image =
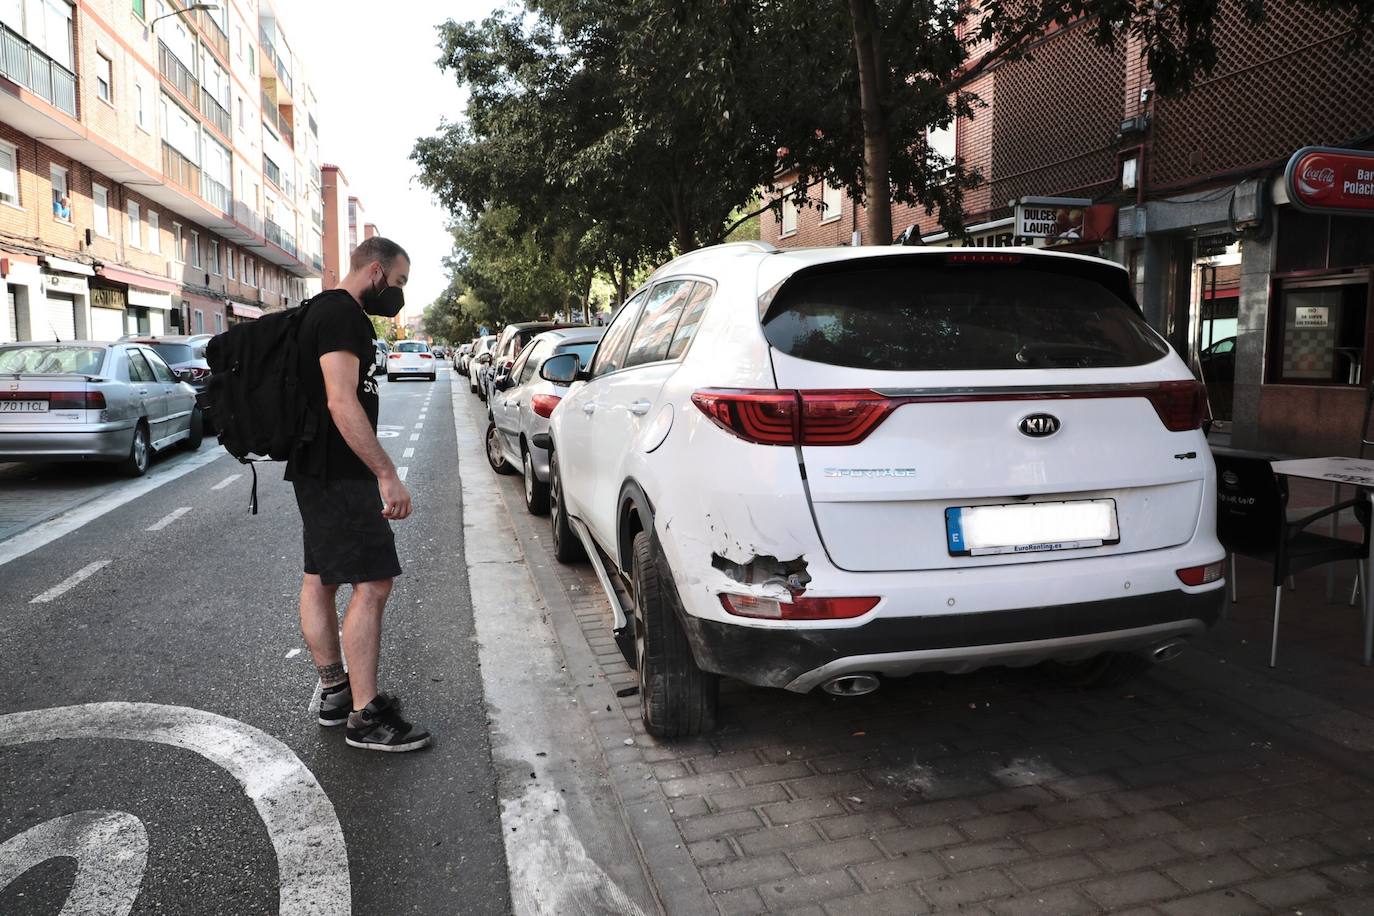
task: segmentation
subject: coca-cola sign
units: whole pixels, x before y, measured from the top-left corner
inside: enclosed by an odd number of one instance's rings
[[[1374,216],[1374,151],[1365,151],[1319,147],[1307,147],[1295,153],[1288,162],[1285,176],[1290,201],[1300,209],[1312,212]]]

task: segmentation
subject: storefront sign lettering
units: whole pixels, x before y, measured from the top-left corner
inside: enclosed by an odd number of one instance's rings
[[[42,282],[45,289],[54,292],[75,295],[84,295],[87,291],[87,283],[84,277],[67,276],[44,273],[42,277]]]
[[[125,310],[127,306],[127,300],[125,290],[116,288],[91,286],[89,292],[91,306],[95,307],[119,310]]]
[[[1027,197],[1015,202],[1015,235],[1024,239],[1045,239],[1048,245],[1059,241],[1073,241],[1083,238],[1083,225],[1085,209],[1093,203],[1090,199],[1076,198]]]
[[[1328,328],[1328,307],[1310,307],[1300,306],[1295,308],[1295,328]]]
[[[1307,147],[1294,154],[1287,165],[1286,178],[1290,200],[1300,209],[1312,212],[1374,216],[1374,152],[1320,147]]]

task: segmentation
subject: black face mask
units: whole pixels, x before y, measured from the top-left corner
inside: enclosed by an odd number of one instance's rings
[[[363,308],[367,314],[387,318],[391,318],[400,313],[404,306],[404,296],[402,288],[388,285],[384,270],[381,276],[382,288],[378,290],[370,290],[363,296]]]

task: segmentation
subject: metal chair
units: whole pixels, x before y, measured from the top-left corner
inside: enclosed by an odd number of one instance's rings
[[[1218,454],[1216,460],[1219,481],[1217,530],[1219,539],[1228,551],[1229,573],[1234,574],[1236,554],[1244,555],[1273,565],[1274,615],[1269,667],[1276,665],[1277,643],[1284,581],[1302,571],[1332,563],[1349,560],[1357,560],[1357,580],[1364,591],[1364,562],[1370,554],[1371,516],[1369,500],[1362,495],[1295,519],[1288,519],[1288,488],[1286,480],[1274,474],[1266,458]],[[1362,528],[1362,541],[1353,541],[1307,531],[1311,525],[1351,509]],[[1366,634],[1370,633],[1370,614],[1374,612],[1374,603],[1367,603],[1364,618]],[[1372,646],[1367,634],[1364,648],[1364,664],[1369,664]],[[1232,602],[1236,598],[1233,577]]]

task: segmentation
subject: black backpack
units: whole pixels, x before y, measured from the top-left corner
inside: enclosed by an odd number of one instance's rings
[[[268,313],[257,319],[234,326],[211,339],[205,352],[211,373],[206,390],[197,399],[217,433],[220,444],[242,463],[289,460],[297,444],[313,434],[309,408],[299,386],[299,327],[310,304],[309,299],[297,308]],[[250,510],[254,514],[258,513],[256,471],[254,467]]]

